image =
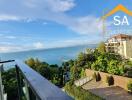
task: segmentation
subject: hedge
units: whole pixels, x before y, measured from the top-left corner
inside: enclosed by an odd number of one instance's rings
[[[70,82],[68,82],[65,86],[65,91],[66,91],[68,95],[72,96],[75,100],[103,100],[103,99],[95,95],[90,92],[85,90],[80,87],[76,87],[75,85]]]

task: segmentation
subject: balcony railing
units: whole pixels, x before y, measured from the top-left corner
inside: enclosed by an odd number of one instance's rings
[[[25,96],[27,100],[71,100],[73,99],[69,96],[59,88],[50,82],[45,78],[42,76],[37,72],[31,68],[29,67],[24,63],[20,61],[16,60],[15,61],[15,65],[17,78],[18,88],[19,100],[22,100],[22,93],[24,89]],[[0,62],[1,64],[10,62],[14,62],[14,60],[9,60],[11,61],[6,61]],[[2,94],[0,96],[1,96],[1,100],[4,100],[2,96],[4,95]],[[23,88],[22,83],[25,83],[24,84],[24,88]],[[4,91],[1,89],[0,93],[1,91],[1,93]],[[23,80],[23,82],[21,81]],[[7,95],[8,97],[8,94]]]

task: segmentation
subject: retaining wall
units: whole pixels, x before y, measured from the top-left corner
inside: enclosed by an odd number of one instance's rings
[[[127,85],[130,80],[132,81],[132,78],[129,78],[121,76],[116,75],[112,75],[114,79],[114,85],[119,86],[127,90]],[[101,79],[102,81],[106,82],[106,76],[110,76],[111,74],[106,73],[102,72],[98,72],[100,73]],[[91,76],[95,73],[93,72],[97,72],[99,71],[96,71],[87,69],[85,70],[86,76]]]

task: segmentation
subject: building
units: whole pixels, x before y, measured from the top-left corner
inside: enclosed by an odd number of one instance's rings
[[[109,52],[113,53],[117,53],[124,57],[128,59],[132,59],[132,35],[118,34],[119,35],[115,35],[108,39],[106,43],[105,42],[106,47],[106,51]]]

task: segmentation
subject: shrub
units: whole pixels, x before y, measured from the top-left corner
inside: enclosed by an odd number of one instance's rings
[[[96,82],[101,80],[101,77],[98,71],[97,73],[95,72],[94,72],[93,77],[96,81]]]
[[[113,76],[110,76],[109,79],[109,83],[110,85],[114,85],[114,80]]]
[[[127,73],[127,77],[128,77],[132,78],[132,71],[127,71],[126,75]]]
[[[106,83],[108,83],[109,77],[107,74],[106,79]]]
[[[99,72],[97,72],[96,79],[96,81],[100,81],[101,80],[101,76],[100,76]]]
[[[93,79],[96,79],[97,76],[95,71],[93,74]]]
[[[6,87],[4,88],[6,93],[8,94],[8,100],[18,100],[18,96],[17,87],[17,83],[15,71],[15,68],[12,68],[2,73],[2,80],[3,78],[2,82],[3,80],[3,85]]]
[[[114,80],[113,76],[106,76],[106,84],[107,82],[109,86],[112,85],[114,85]]]
[[[66,83],[65,87],[63,88],[65,88],[65,92],[69,95],[73,97],[75,100],[101,100],[103,99],[95,95],[90,92],[85,90],[81,87],[76,87],[75,85],[71,85],[68,83],[70,82]]]
[[[129,81],[127,85],[128,90],[131,92],[132,92],[132,81]]]

